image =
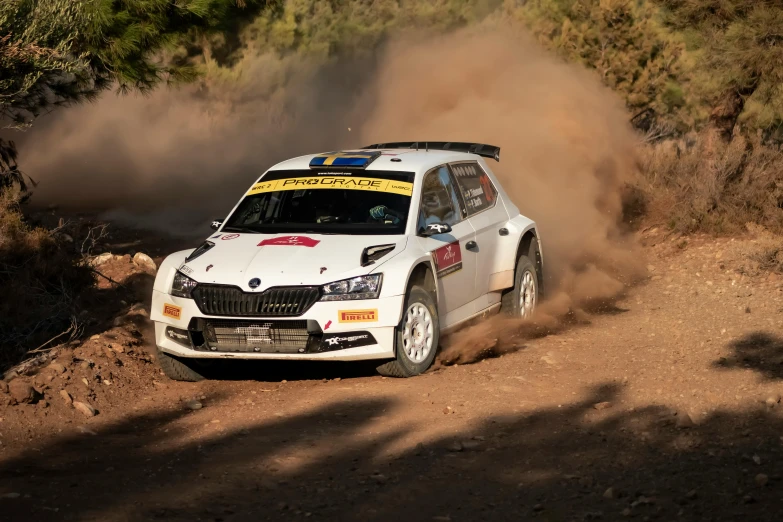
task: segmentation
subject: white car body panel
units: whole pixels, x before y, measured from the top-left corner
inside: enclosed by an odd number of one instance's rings
[[[161,265],[155,280],[151,306],[151,318],[155,323],[157,345],[164,352],[181,357],[250,359],[337,360],[385,359],[395,357],[396,328],[400,322],[410,278],[417,266],[426,265],[435,276],[437,308],[442,332],[452,330],[471,318],[498,308],[503,291],[513,286],[517,252],[524,234],[534,233],[543,260],[536,223],[520,214],[483,158],[472,154],[444,151],[421,151],[396,149],[384,151],[383,155],[358,172],[397,171],[415,173],[408,221],[404,235],[353,235],[298,233],[267,234],[215,232],[207,238],[215,246],[191,261],[184,261],[194,250],[177,252],[168,256]],[[198,283],[235,286],[247,294],[260,293],[275,287],[318,286],[362,275],[383,273],[383,280],[379,297],[374,299],[317,302],[300,316],[259,318],[242,316],[233,317],[204,315],[193,299],[171,296],[170,291],[178,269]],[[369,332],[375,340],[374,344],[315,353],[203,352],[176,342],[165,333],[168,326],[184,330],[196,319],[260,322],[295,320],[317,325],[323,335],[353,332]],[[452,232],[429,237],[417,236],[418,213],[421,203],[421,188],[424,175],[434,167],[465,161],[479,163],[498,193],[495,205],[454,225]],[[448,247],[458,243],[462,269],[438,275],[436,257],[450,255]],[[394,244],[394,250],[369,266],[360,266],[360,256],[367,246]],[[281,162],[268,170],[308,170],[313,154]],[[342,322],[343,312],[374,310],[372,319]],[[261,280],[255,289],[248,284],[253,277]],[[477,242],[477,249],[468,249],[468,242]],[[509,232],[501,236],[500,228]]]

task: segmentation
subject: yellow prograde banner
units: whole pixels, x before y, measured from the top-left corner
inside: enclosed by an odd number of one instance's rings
[[[314,189],[343,189],[373,191],[399,194],[407,196],[412,196],[413,183],[374,178],[331,176],[319,176],[317,177],[302,177],[258,182],[252,186],[246,195],[253,195],[268,192],[291,190]]]

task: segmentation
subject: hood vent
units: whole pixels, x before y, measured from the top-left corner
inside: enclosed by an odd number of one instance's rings
[[[364,267],[373,264],[378,260],[385,256],[396,248],[396,244],[387,244],[385,245],[378,245],[365,248],[361,254],[360,265]]]
[[[185,260],[185,262],[189,262],[204,254],[205,253],[215,246],[215,244],[209,241],[205,241],[202,245],[195,249]]]

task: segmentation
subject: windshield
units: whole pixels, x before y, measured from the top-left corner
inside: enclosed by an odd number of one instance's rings
[[[413,190],[414,173],[394,171],[366,171],[344,172],[305,170],[288,170],[284,171],[270,171],[252,187],[226,222],[223,231],[269,233],[297,232],[347,234],[404,234]]]

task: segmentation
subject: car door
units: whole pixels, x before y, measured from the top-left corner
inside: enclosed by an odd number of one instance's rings
[[[504,206],[498,203],[497,191],[488,175],[477,162],[471,161],[449,164],[467,213],[468,221],[476,233],[477,257],[477,265],[476,288],[478,300],[476,313],[501,302],[501,289],[497,288],[499,279],[492,274],[499,274],[499,242],[510,236],[504,235],[503,229],[508,220],[508,215]]]
[[[427,225],[435,223],[445,223],[452,227],[452,232],[426,237],[418,236],[419,245],[426,251],[432,253],[437,275],[439,302],[439,313],[442,327],[447,327],[471,316],[476,312],[474,300],[478,297],[476,285],[477,258],[473,250],[476,236],[471,224],[464,217],[464,210],[461,206],[459,198],[447,166],[439,166],[427,172],[423,178],[421,200],[417,227],[417,231],[423,231]]]

